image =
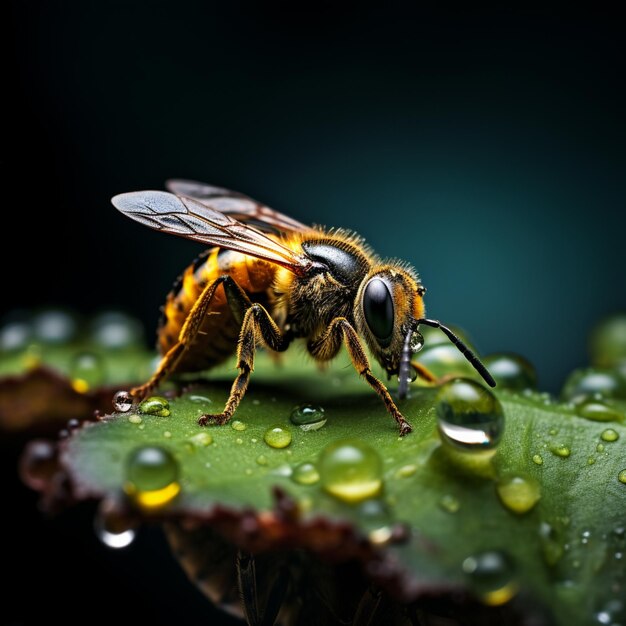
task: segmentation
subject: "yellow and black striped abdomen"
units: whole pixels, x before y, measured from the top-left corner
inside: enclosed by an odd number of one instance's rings
[[[180,331],[187,317],[206,286],[210,284],[223,275],[230,275],[248,295],[252,301],[267,304],[269,290],[273,283],[276,266],[261,260],[236,252],[214,248],[202,255],[183,272],[168,295],[163,310],[163,317],[158,333],[158,347],[161,354],[165,354],[177,343]],[[233,317],[227,302],[223,287],[219,286],[213,297],[194,343],[184,352],[176,367],[177,372],[189,372],[207,369],[219,364],[235,352],[240,328]]]

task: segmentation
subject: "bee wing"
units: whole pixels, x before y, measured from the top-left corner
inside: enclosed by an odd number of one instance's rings
[[[242,222],[251,223],[259,230],[274,232],[306,232],[312,230],[309,226],[305,225],[254,200],[245,194],[195,181],[179,179],[171,179],[166,182],[166,188],[175,194],[181,196],[190,197],[214,209],[229,215]]]
[[[112,198],[113,205],[120,211],[132,219],[153,229],[177,235],[210,245],[241,252],[282,266],[299,275],[311,267],[312,261],[305,256],[300,256],[277,241],[249,225],[243,223],[216,208],[192,198],[178,196],[162,191],[140,191],[120,194]]]

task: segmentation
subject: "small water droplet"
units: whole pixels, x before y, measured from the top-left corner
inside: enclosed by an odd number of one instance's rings
[[[320,475],[315,465],[310,462],[303,462],[294,469],[291,477],[294,482],[303,485],[312,485],[318,482],[320,478]]]
[[[481,360],[495,380],[499,389],[508,389],[516,391],[520,391],[526,389],[535,389],[537,385],[537,377],[535,369],[531,363],[526,359],[519,355],[511,353],[499,353],[486,356]]]
[[[514,567],[511,558],[502,551],[487,551],[469,557],[464,560],[462,566],[463,572],[469,577],[471,585],[483,603],[489,606],[499,606],[508,602],[517,594],[518,586],[514,576]]]
[[[236,431],[240,432],[246,430],[247,426],[246,424],[238,420],[233,420],[231,423],[231,428]]]
[[[69,343],[76,338],[78,330],[78,325],[76,317],[67,311],[59,310],[48,310],[40,313],[33,318],[33,324],[34,336],[37,341],[44,344],[55,345],[61,345]]]
[[[266,456],[264,455],[259,455],[256,459],[256,463],[259,465],[264,466],[268,465],[268,460]]]
[[[535,454],[532,458],[533,462],[537,465],[543,465],[543,457],[539,454]]]
[[[237,443],[235,444],[242,445],[243,443],[243,439],[241,438],[236,438],[235,442]]]
[[[114,549],[122,549],[128,547],[134,540],[136,536],[136,529],[128,525],[128,521],[121,517],[114,515],[108,515],[99,511],[94,520],[94,528],[96,535],[105,546]]]
[[[159,508],[169,503],[178,495],[180,488],[178,481],[179,466],[176,460],[168,450],[155,446],[145,446],[133,450],[129,456],[126,465],[126,482],[123,489],[141,508],[150,509]]]
[[[626,469],[622,470],[621,470],[618,475],[618,480],[622,483],[626,484]]]
[[[144,430],[145,428],[145,424],[140,424],[138,427],[139,430]]]
[[[393,528],[389,526],[382,526],[372,530],[368,534],[368,538],[371,543],[379,546],[386,545],[392,539],[393,535]]]
[[[246,474],[244,475],[251,476],[253,474],[253,470],[250,468],[246,468],[244,472]]]
[[[597,452],[604,452],[605,448],[604,444],[600,443],[598,443],[596,447]]]
[[[556,436],[558,433],[559,432],[558,429],[554,428],[551,428],[549,431],[549,435],[554,436]]]
[[[293,409],[290,416],[290,421],[295,425],[299,426],[302,431],[316,431],[323,427],[327,421],[323,407],[311,404],[302,404]]]
[[[194,403],[201,404],[208,404],[212,403],[211,399],[206,396],[202,395],[195,394],[188,396],[189,400]]]
[[[623,414],[605,403],[594,400],[586,401],[577,406],[577,413],[582,417],[591,421],[606,422],[621,422],[624,418]]]
[[[615,430],[610,428],[603,431],[600,436],[603,441],[608,442],[616,442],[619,438],[619,433]]]
[[[172,433],[169,431],[164,431],[163,436],[168,439],[172,437]]]
[[[139,415],[133,414],[128,417],[128,421],[133,424],[140,424],[142,423],[142,419]]]
[[[414,331],[411,336],[410,341],[410,349],[413,354],[417,353],[423,348],[424,344],[424,338],[420,331]]]
[[[213,439],[212,435],[206,432],[200,432],[190,437],[190,442],[194,445],[198,447],[207,447],[213,443]]]
[[[501,479],[496,486],[497,493],[503,505],[514,513],[523,514],[529,511],[534,507],[541,497],[539,485],[537,482],[530,478],[517,475],[513,475]]]
[[[53,442],[41,439],[31,441],[27,446],[20,460],[20,476],[27,485],[34,490],[39,491],[43,491],[48,483],[58,471],[57,460],[57,447]]]
[[[395,476],[398,478],[407,478],[412,476],[418,471],[418,466],[414,464],[409,464],[401,467],[396,471]]]
[[[160,417],[170,417],[170,409],[169,402],[166,398],[159,396],[152,396],[147,398],[141,402],[138,408],[139,412]]]
[[[355,439],[336,441],[327,446],[320,455],[318,466],[323,488],[332,495],[347,502],[359,502],[375,495],[382,489],[382,460],[374,449],[364,442]]]
[[[255,444],[259,441],[258,440],[257,438],[251,438],[251,443]]]
[[[97,345],[108,350],[115,350],[142,345],[143,339],[143,328],[140,322],[134,318],[120,312],[114,311],[99,314],[90,324],[90,332],[91,338]]]
[[[439,501],[439,506],[445,511],[452,514],[457,513],[460,509],[460,502],[457,498],[449,494],[445,494]]]
[[[105,375],[105,369],[103,359],[95,353],[84,352],[75,356],[70,367],[70,377],[72,381],[72,387],[79,393],[85,393],[97,387],[103,383]]]
[[[264,440],[271,448],[281,449],[287,447],[291,443],[292,437],[290,432],[286,427],[280,426],[275,426],[268,429],[264,434]]]
[[[586,545],[588,544],[591,537],[591,531],[587,530],[586,530],[581,533],[581,544]]]
[[[446,443],[466,451],[495,449],[502,435],[504,428],[504,415],[502,407],[497,398],[489,391],[474,381],[463,379],[457,379],[444,384],[439,391],[436,398],[437,423],[442,440]]]
[[[132,398],[129,392],[123,390],[116,393],[113,398],[113,406],[116,412],[128,412],[132,407]]]
[[[587,465],[592,465],[596,463],[596,461],[595,457],[591,456],[589,456],[587,460]]]
[[[261,404],[260,400],[259,400],[255,398],[255,399],[252,400],[252,404],[256,406],[260,405]]]
[[[548,449],[556,456],[563,458],[568,458],[571,454],[571,449],[567,446],[561,444],[552,446]]]

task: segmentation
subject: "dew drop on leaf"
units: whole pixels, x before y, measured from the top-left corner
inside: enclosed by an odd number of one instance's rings
[[[116,393],[113,398],[113,406],[116,411],[121,412],[128,412],[132,407],[132,398],[129,392],[123,390]]]
[[[534,507],[541,497],[539,485],[536,481],[531,478],[515,475],[502,478],[497,482],[496,489],[499,497],[503,505],[508,509],[518,514],[523,514],[529,511]]]
[[[526,359],[519,355],[511,353],[498,353],[484,357],[482,361],[495,380],[499,389],[503,388],[518,391],[526,389],[535,389],[537,386],[537,377],[536,372],[532,364]]]
[[[327,421],[323,407],[311,404],[302,404],[293,409],[290,416],[290,421],[295,425],[299,426],[302,431],[314,431],[323,427]]]
[[[320,476],[316,466],[310,462],[303,462],[294,469],[291,477],[293,481],[301,485],[312,485],[320,481]]]
[[[619,439],[619,435],[617,431],[609,428],[610,429],[605,429],[601,434],[600,436],[603,441],[608,442],[614,442],[618,440]]]
[[[103,383],[105,375],[105,369],[102,357],[94,353],[84,352],[75,356],[70,367],[70,376],[74,390],[80,393],[85,393],[97,387]]]
[[[287,447],[291,443],[292,437],[290,431],[286,428],[282,426],[275,426],[268,429],[264,434],[264,440],[271,448],[281,449]]]
[[[168,400],[166,398],[159,396],[151,396],[141,402],[138,408],[139,412],[160,417],[166,417],[170,416],[170,408]]]
[[[514,572],[514,567],[511,559],[506,553],[499,551],[486,551],[469,557],[464,560],[462,566],[463,571],[468,577],[471,586],[478,595],[481,601],[488,606],[499,606],[508,602],[517,594],[518,586]]]
[[[179,467],[177,461],[169,451],[157,446],[145,446],[133,450],[127,460],[126,469],[126,481],[124,488],[126,492],[141,508],[150,509],[158,508],[169,503],[178,495],[180,488],[178,481]]]

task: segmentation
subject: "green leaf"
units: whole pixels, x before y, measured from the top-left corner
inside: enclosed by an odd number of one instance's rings
[[[469,588],[485,601],[496,605],[519,593],[530,595],[532,604],[549,607],[557,624],[588,624],[623,597],[626,574],[626,485],[617,478],[626,465],[626,428],[620,423],[602,423],[579,418],[572,407],[551,402],[544,394],[497,392],[505,411],[506,427],[494,458],[488,462],[468,453],[460,457],[441,444],[436,425],[435,388],[413,386],[412,397],[401,406],[415,431],[403,439],[377,397],[344,361],[322,373],[295,355],[277,366],[261,354],[248,392],[235,417],[246,429],[236,430],[230,425],[200,428],[195,420],[204,412],[220,412],[235,374],[234,369],[218,371],[211,380],[170,401],[170,417],[135,413],[117,414],[77,430],[64,445],[63,463],[79,497],[119,497],[127,480],[127,459],[140,446],[159,446],[171,452],[179,464],[180,494],[156,514],[165,517],[193,517],[211,522],[217,507],[235,512],[274,510],[273,488],[280,487],[299,505],[299,525],[321,518],[338,523],[347,521],[376,547],[402,576],[394,578],[395,594],[408,603],[433,588]],[[374,505],[344,502],[323,489],[320,483],[304,485],[293,480],[293,469],[306,462],[317,464],[321,451],[339,439],[359,440],[372,446],[382,460],[383,488]],[[519,476],[541,496],[524,514],[508,494],[511,508],[504,506],[496,485]],[[304,431],[289,420],[295,406],[308,402],[323,407],[328,422],[318,430]],[[503,556],[505,567],[486,577],[471,573],[472,565],[493,551]],[[276,425],[291,431],[291,444],[275,449],[264,442],[264,434]],[[407,542],[387,542],[394,524],[406,524],[411,533]],[[608,427],[618,435],[615,441],[604,441],[602,435]],[[522,492],[522,504],[528,504],[529,493]]]

